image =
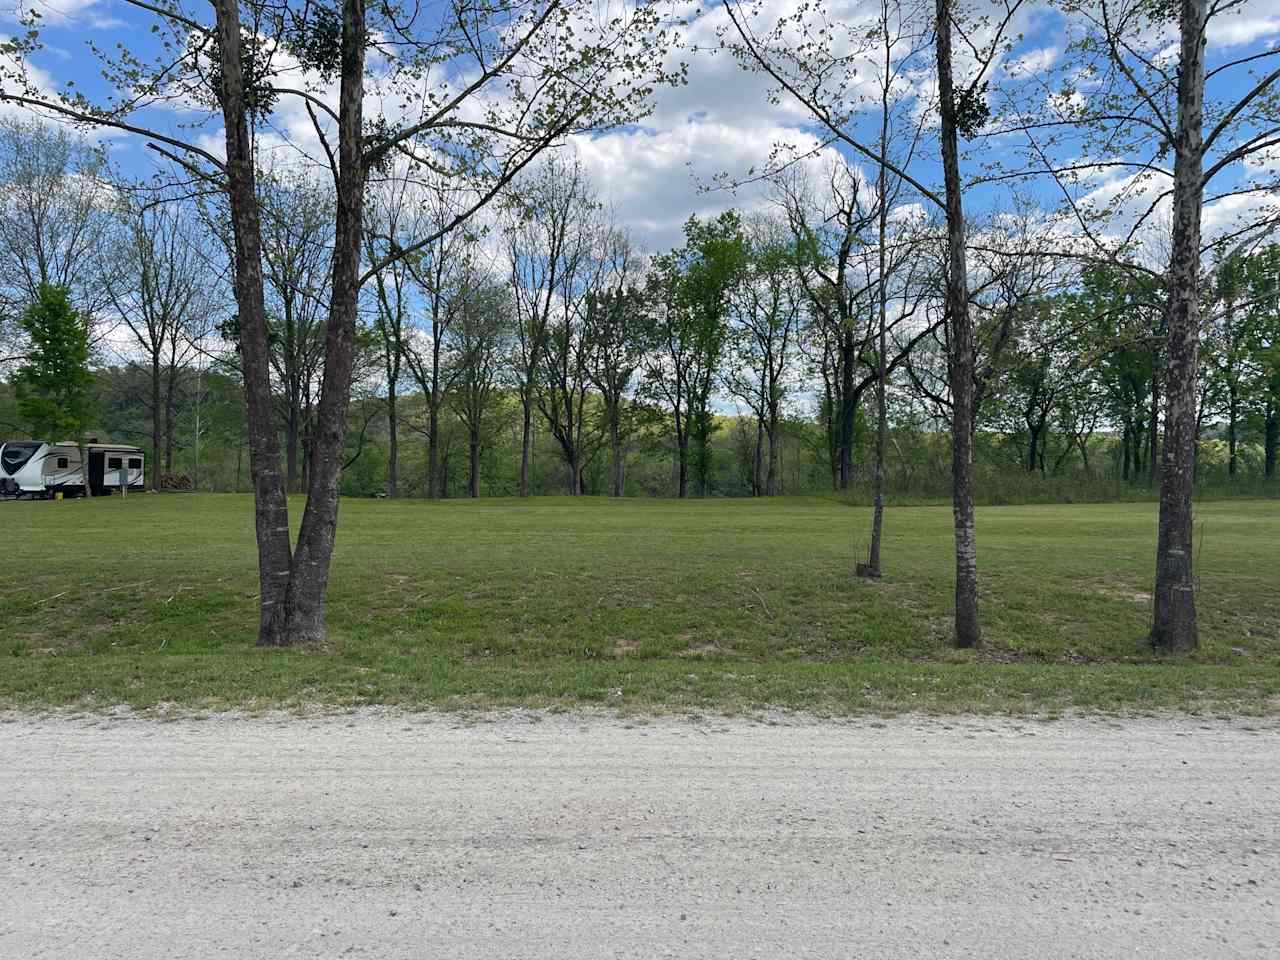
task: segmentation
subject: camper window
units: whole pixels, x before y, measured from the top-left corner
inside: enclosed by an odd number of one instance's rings
[[[117,470],[121,468],[122,464],[122,459],[119,457],[113,457],[108,459],[108,469],[113,469]]]
[[[69,463],[67,457],[58,457],[57,460],[57,468],[64,469],[68,467]]]
[[[130,469],[140,469],[142,466],[142,462],[141,458],[129,458],[128,465]]]

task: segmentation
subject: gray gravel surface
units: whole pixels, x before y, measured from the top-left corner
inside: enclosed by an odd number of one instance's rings
[[[607,716],[522,714],[484,717],[362,713],[343,716],[158,720],[121,716],[0,716],[0,958],[15,958],[506,958],[822,958],[1279,957],[1280,947],[1280,730],[1274,721],[1172,719],[1017,721],[971,718],[826,721],[804,718],[631,720]]]

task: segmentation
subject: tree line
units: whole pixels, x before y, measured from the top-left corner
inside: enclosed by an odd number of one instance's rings
[[[640,470],[630,491],[658,495],[761,495],[870,488],[876,466],[911,458],[874,451],[880,359],[884,356],[888,441],[908,442],[936,477],[939,452],[923,439],[947,430],[949,411],[937,224],[899,224],[885,254],[904,265],[889,272],[883,350],[879,339],[876,222],[849,164],[779,178],[764,209],[687,221],[683,246],[651,256],[614,223],[573,156],[554,155],[524,178],[486,229],[454,234],[375,277],[362,295],[343,481],[346,492],[365,495],[480,496],[482,491],[626,494],[629,470]],[[982,368],[975,387],[977,462],[1008,472],[1152,484],[1158,479],[1162,313],[1158,285],[1148,276],[1098,265],[1065,269],[1043,253],[1003,254],[978,264],[986,291],[973,298]],[[98,304],[64,286],[86,318],[99,363],[97,426],[151,447],[153,488],[179,464],[200,485],[198,452],[205,456],[205,487],[240,488],[245,475],[243,412],[225,387],[240,382],[234,314],[217,211],[199,203],[161,202],[126,182],[109,185],[118,206],[89,213],[109,255],[98,268]],[[1274,478],[1277,444],[1276,362],[1280,254],[1270,245],[1218,265],[1211,291],[1198,418],[1205,455],[1201,479]],[[289,491],[305,490],[323,350],[324,293],[330,254],[324,214],[332,199],[321,183],[293,172],[261,175],[269,353]],[[7,140],[63,174],[5,180],[15,210],[40,193],[55,197],[96,161],[91,151],[49,127],[8,123]],[[439,186],[428,204],[419,178],[402,177],[381,188],[367,227],[367,247],[408,242],[425,210],[447,218],[447,193]],[[21,240],[16,216],[7,222],[14,255],[5,293],[18,306],[58,279],[38,264],[58,263],[65,252],[34,224]],[[1035,210],[1004,220],[1001,251],[1015,249]],[[9,428],[76,434],[29,417]],[[890,493],[912,487],[901,471],[890,471]],[[405,442],[412,467],[402,478]]]

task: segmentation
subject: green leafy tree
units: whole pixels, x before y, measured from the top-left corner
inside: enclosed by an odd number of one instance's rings
[[[744,278],[750,257],[750,247],[740,216],[733,210],[705,223],[692,218],[686,226],[688,258],[683,287],[685,305],[699,356],[692,385],[692,432],[695,473],[700,495],[707,496],[712,468],[711,436],[717,427],[710,401],[728,337],[729,300],[731,293]]]
[[[68,434],[75,436],[80,446],[81,468],[86,474],[88,461],[84,433],[94,414],[93,377],[88,368],[89,340],[86,326],[70,304],[66,287],[39,285],[35,300],[19,320],[30,344],[28,356],[14,378],[18,414],[29,424],[32,435],[56,441]]]
[[[1095,265],[1083,272],[1080,293],[1075,297],[1076,323],[1087,329],[1091,343],[1087,351],[1104,386],[1109,414],[1121,429],[1122,479],[1136,483],[1145,475],[1154,483],[1157,462],[1160,355],[1164,309],[1162,287],[1155,277],[1118,267]]]
[[[1277,458],[1280,451],[1280,244],[1271,244],[1247,258],[1245,269],[1249,320],[1245,338],[1254,373],[1250,388],[1253,404],[1250,417],[1261,421],[1264,453],[1264,476],[1273,481],[1277,472]]]
[[[685,224],[686,246],[654,258],[648,282],[653,325],[649,335],[655,349],[647,360],[645,395],[670,407],[675,433],[679,497],[687,497],[689,472],[692,467],[700,495],[707,495],[713,455],[711,437],[717,425],[709,402],[718,378],[729,331],[727,320],[730,294],[742,278],[751,252],[740,216],[732,210],[704,222],[693,216]]]

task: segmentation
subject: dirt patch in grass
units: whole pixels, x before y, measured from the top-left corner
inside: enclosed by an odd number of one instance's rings
[[[1089,592],[1115,600],[1119,600],[1141,605],[1150,605],[1154,599],[1150,592],[1137,590],[1120,583],[1103,579],[1093,579],[1085,582],[1084,587]]]
[[[681,650],[677,651],[675,655],[679,657],[690,658],[708,658],[722,655],[725,651],[717,644],[713,642],[705,642],[691,645]]]
[[[641,643],[639,640],[632,638],[620,638],[613,640],[612,653],[615,658],[623,658],[633,653],[640,647]]]

